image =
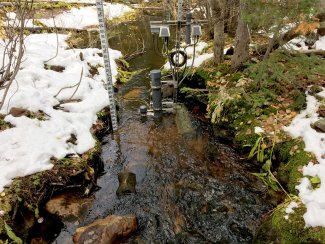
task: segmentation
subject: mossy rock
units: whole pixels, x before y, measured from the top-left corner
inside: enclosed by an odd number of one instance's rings
[[[308,164],[312,159],[313,161],[313,156],[309,153],[304,150],[305,144],[299,139],[294,139],[296,140],[291,140],[284,143],[278,145],[275,149],[276,156],[278,161],[282,162],[278,169],[278,177],[281,183],[285,184],[290,193],[297,194],[295,187],[299,182],[303,175],[301,171],[302,167]]]
[[[312,243],[316,244],[320,243],[324,243],[325,237],[325,228],[318,227],[314,228],[305,228],[305,224],[303,216],[306,211],[304,206],[300,205],[299,207],[294,209],[294,213],[290,214],[288,221],[283,217],[286,215],[284,207],[279,210],[277,210],[270,216],[266,220],[261,226],[254,240],[254,243],[274,243],[289,244],[296,243],[294,244],[305,243]]]

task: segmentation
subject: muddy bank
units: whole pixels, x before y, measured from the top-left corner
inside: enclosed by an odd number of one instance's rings
[[[103,171],[103,162],[100,157],[101,149],[99,140],[110,131],[109,120],[109,109],[104,109],[98,113],[98,119],[96,124],[92,127],[91,132],[97,140],[95,148],[92,149],[78,157],[70,157],[69,155],[64,158],[59,160],[54,158],[51,161],[55,166],[50,170],[28,176],[15,179],[11,185],[3,191],[0,197],[1,209],[3,211],[0,217],[0,240],[12,239],[12,234],[14,234],[23,241],[29,243],[33,240],[43,241],[46,243],[51,243],[64,225],[58,217],[44,208],[48,201],[58,195],[67,192],[72,192],[80,197],[87,196],[97,188],[96,179]],[[73,143],[73,136],[70,141]]]

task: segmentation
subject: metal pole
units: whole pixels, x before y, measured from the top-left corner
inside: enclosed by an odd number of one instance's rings
[[[117,118],[115,103],[114,98],[114,94],[112,80],[109,51],[108,50],[109,46],[108,44],[106,26],[104,16],[103,1],[101,0],[96,0],[96,5],[99,24],[99,32],[104,61],[105,71],[107,83],[108,98],[110,110],[112,125],[113,131],[115,131],[118,129]]]
[[[159,70],[152,70],[150,71],[151,81],[152,94],[153,110],[156,111],[161,111],[162,109],[162,103],[161,84],[161,71]]]
[[[190,12],[189,11],[186,15],[186,44],[189,45],[191,44],[191,27],[192,13]]]
[[[180,23],[182,20],[182,8],[183,0],[178,0],[178,14],[177,19]]]
[[[176,63],[178,66],[179,62],[179,55],[181,39],[181,35],[182,17],[182,10],[183,0],[178,0],[178,5],[177,22],[176,39],[176,44],[175,48],[177,53],[176,54]],[[175,74],[177,86],[178,86],[179,78],[179,67],[175,67]],[[177,90],[175,90],[175,96],[174,100],[178,101],[177,100]]]

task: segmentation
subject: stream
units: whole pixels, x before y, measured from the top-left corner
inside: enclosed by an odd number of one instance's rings
[[[128,26],[124,25],[119,27],[123,35],[110,39],[110,46],[125,53],[130,49],[130,40],[132,31],[140,32],[146,43],[146,53],[130,61],[130,67],[134,70],[147,69],[135,76],[127,83],[121,86],[118,93],[118,100],[120,121],[118,133],[105,137],[102,143],[102,158],[105,163],[105,173],[98,179],[97,183],[100,189],[94,193],[91,203],[78,220],[64,221],[64,226],[54,242],[60,244],[72,242],[72,236],[77,228],[91,223],[95,220],[111,214],[121,215],[136,214],[138,221],[138,231],[125,243],[251,243],[263,216],[274,207],[269,200],[266,187],[251,174],[252,168],[246,160],[240,157],[233,148],[218,141],[210,124],[202,122],[197,115],[180,103],[174,114],[165,114],[160,118],[155,118],[151,116],[141,117],[138,112],[139,106],[149,102],[150,82],[148,75],[150,70],[160,68],[164,63],[164,58],[155,54],[152,38],[149,32],[148,20],[151,16],[146,16],[141,20]],[[116,192],[119,184],[118,179],[118,173],[124,170],[136,173],[136,193],[117,197]],[[184,131],[184,123],[188,124]]]

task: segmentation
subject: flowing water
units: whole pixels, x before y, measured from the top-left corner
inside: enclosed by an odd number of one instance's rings
[[[262,216],[268,212],[273,206],[269,203],[265,187],[255,178],[249,174],[251,170],[249,163],[240,157],[233,148],[218,141],[214,135],[211,125],[200,121],[196,115],[188,111],[184,105],[179,105],[174,114],[165,114],[160,118],[149,117],[143,118],[138,113],[139,106],[148,102],[150,84],[148,73],[150,69],[159,68],[165,61],[154,52],[148,24],[148,16],[142,22],[134,23],[133,29],[139,28],[146,42],[146,53],[132,60],[130,64],[133,69],[148,69],[133,78],[119,89],[119,99],[120,129],[115,135],[109,135],[104,139],[102,147],[102,158],[105,163],[105,174],[98,179],[99,190],[94,193],[93,203],[78,221],[65,222],[65,226],[56,239],[56,243],[71,243],[71,238],[77,227],[89,224],[97,219],[105,217],[110,214],[122,215],[129,214],[134,214],[138,217],[139,230],[126,242],[131,243],[251,243]],[[124,170],[136,173],[136,193],[117,197],[116,192],[118,185],[118,173]],[[121,38],[119,43],[111,39],[111,47],[125,51],[128,38]],[[131,26],[120,26],[124,33],[130,33]]]

